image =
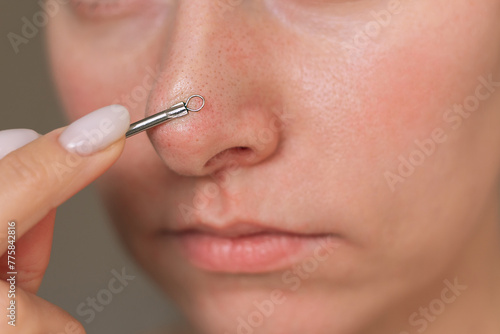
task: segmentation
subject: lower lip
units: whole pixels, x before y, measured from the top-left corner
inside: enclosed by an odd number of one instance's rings
[[[231,238],[218,236],[212,234],[197,232],[188,232],[175,235],[181,250],[191,264],[205,271],[235,273],[254,273],[275,271],[289,267],[308,256],[313,256],[315,252],[329,244],[330,249],[335,238],[330,235],[307,236],[282,233],[265,233]]]

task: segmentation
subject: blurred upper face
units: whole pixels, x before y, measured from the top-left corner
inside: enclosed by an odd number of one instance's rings
[[[257,1],[75,0],[64,6],[48,27],[48,43],[57,84],[69,118],[76,118],[106,104],[119,103],[128,107],[134,121],[155,113],[198,93],[207,99],[203,110],[128,139],[124,154],[99,183],[119,231],[135,257],[179,304],[191,320],[206,333],[305,333],[344,333],[384,323],[382,316],[393,313],[400,302],[402,324],[435,284],[464,272],[467,262],[455,265],[464,251],[478,255],[492,233],[500,166],[500,133],[497,129],[500,80],[500,1],[492,0],[473,2],[466,0],[365,0],[349,1],[261,0]]]

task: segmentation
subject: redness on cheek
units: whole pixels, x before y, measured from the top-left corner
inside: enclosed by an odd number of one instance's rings
[[[372,134],[382,136],[386,139],[392,141],[391,145],[397,150],[401,150],[416,139],[428,136],[433,129],[442,125],[442,117],[450,100],[450,88],[446,72],[446,59],[441,59],[425,47],[409,43],[397,49],[388,50],[386,55],[378,57],[371,64],[362,81],[364,86],[360,91],[362,95],[363,113],[358,122],[359,130],[369,129]]]
[[[133,98],[132,94],[135,88],[139,88],[143,77],[138,75],[136,79],[126,76],[104,64],[100,64],[96,61],[90,61],[89,63],[75,64],[60,63],[55,70],[55,77],[58,85],[60,96],[63,101],[68,117],[72,120],[77,119],[101,107],[112,104],[120,104],[125,106],[130,111],[132,120],[144,117],[143,107],[146,101],[147,94],[141,94],[145,97],[142,99]],[[142,110],[139,114],[138,115],[138,110]]]
[[[100,48],[96,41],[83,33],[90,30],[82,27],[78,33],[73,26],[67,22],[68,18],[62,14],[47,28],[50,56],[54,77],[57,85],[60,97],[64,105],[68,118],[74,120],[104,106],[112,104],[122,104],[130,110],[133,121],[143,117],[149,91],[153,84],[156,69],[153,58],[157,53],[156,46],[136,47],[146,55],[123,53],[118,50]]]

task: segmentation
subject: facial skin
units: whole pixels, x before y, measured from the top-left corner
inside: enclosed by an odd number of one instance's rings
[[[286,299],[256,328],[253,333],[346,333],[414,333],[425,328],[426,333],[469,333],[472,327],[479,333],[498,333],[499,232],[498,197],[500,166],[500,91],[500,1],[492,0],[319,1],[283,0],[241,1],[224,12],[216,1],[119,0],[112,11],[101,10],[108,1],[85,0],[66,5],[48,26],[47,39],[55,80],[70,120],[103,106],[116,102],[128,107],[134,121],[162,110],[194,94],[202,94],[207,102],[203,110],[128,139],[123,155],[98,184],[119,232],[134,257],[178,304],[200,333],[237,333],[238,317],[247,320],[259,302],[269,299],[274,289],[282,291]],[[299,279],[300,286],[292,292],[290,282],[282,280],[285,269],[262,273],[226,273],[206,271],[190,264],[162,235],[162,231],[196,226],[200,221],[213,228],[224,228],[236,222],[254,222],[303,234],[333,233],[341,243],[315,270]],[[441,296],[441,291],[456,280],[467,289],[437,316],[424,317],[419,311]],[[472,100],[479,85],[480,103],[469,115],[448,110]],[[419,162],[406,177],[397,176],[401,158]],[[436,146],[420,161],[417,143],[432,139]],[[389,24],[376,19],[379,12],[391,13]],[[485,87],[479,77],[496,82]],[[186,216],[179,208],[192,208]]]

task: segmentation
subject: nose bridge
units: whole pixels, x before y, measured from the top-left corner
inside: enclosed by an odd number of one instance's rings
[[[174,21],[163,42],[165,45],[160,63],[160,71],[157,82],[149,100],[147,113],[151,114],[169,106],[182,100],[193,94],[208,93],[209,89],[211,94],[210,104],[215,104],[214,96],[222,93],[227,87],[219,87],[218,83],[232,78],[237,74],[226,71],[227,67],[223,66],[227,55],[227,51],[237,49],[238,40],[235,36],[239,32],[230,27],[235,15],[225,15],[218,5],[218,1],[195,1],[179,1]],[[225,28],[232,29],[229,33]],[[236,14],[236,8],[231,12]]]

